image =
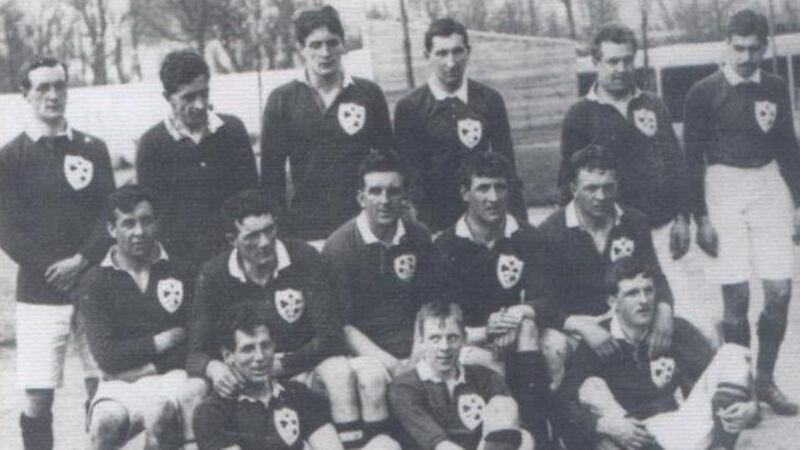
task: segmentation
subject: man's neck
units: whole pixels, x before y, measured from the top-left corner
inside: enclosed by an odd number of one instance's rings
[[[583,227],[592,232],[601,231],[611,228],[615,219],[615,213],[613,212],[607,215],[598,217],[583,213],[580,209],[576,207],[576,212],[579,220]]]
[[[142,273],[150,270],[152,266],[158,258],[159,250],[158,246],[154,246],[147,256],[140,258],[126,255],[118,250],[114,252],[113,256],[117,265],[124,270],[134,273]]]
[[[202,134],[207,132],[208,128],[208,122],[198,124],[194,126],[190,126],[185,123],[175,116],[171,116],[171,120],[176,129],[180,131],[183,131],[191,135],[197,135]]]
[[[258,400],[264,403],[268,403],[272,396],[272,385],[271,381],[260,383],[246,383],[242,389],[241,394]]]
[[[34,123],[37,128],[42,131],[43,135],[47,137],[54,137],[60,134],[65,132],[67,126],[66,119],[62,118],[57,119],[50,121],[35,117],[34,119]]]
[[[370,223],[369,226],[371,232],[381,241],[386,244],[391,244],[397,232],[398,226],[398,222],[396,221],[391,224],[384,226],[379,225]]]
[[[342,88],[344,81],[344,73],[340,70],[326,77],[320,76],[309,71],[306,71],[306,76],[309,83],[315,90],[323,92],[331,92]]]
[[[610,101],[618,103],[626,103],[633,97],[634,89],[630,88],[624,91],[616,92],[612,92],[608,91],[598,84],[597,87],[597,92],[599,97],[608,99]]]
[[[439,78],[434,76],[431,80],[436,86],[436,87],[445,92],[449,94],[455,94],[462,86],[465,81],[463,77],[460,82],[451,86],[442,82]]]
[[[505,218],[496,223],[490,223],[483,220],[468,213],[467,214],[465,219],[468,228],[473,238],[478,242],[488,247],[492,247],[497,241],[503,237],[505,228]]]
[[[267,262],[263,264],[254,264],[240,257],[239,256],[239,262],[247,278],[259,285],[263,286],[270,281],[277,267],[277,257],[272,258]]]
[[[634,344],[638,344],[648,335],[649,331],[649,327],[640,327],[636,326],[626,323],[622,320],[618,319],[618,323],[621,330],[627,339],[629,341]]]

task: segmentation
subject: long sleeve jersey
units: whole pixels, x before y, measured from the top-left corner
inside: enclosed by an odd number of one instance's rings
[[[742,168],[760,167],[777,160],[781,172],[791,192],[796,205],[800,205],[800,153],[793,125],[792,110],[786,83],[781,78],[762,71],[760,82],[748,82],[731,85],[722,69],[698,82],[689,90],[685,101],[684,137],[691,183],[692,211],[696,218],[707,215],[705,192],[705,167],[718,164]]]
[[[205,377],[206,364],[212,359],[220,359],[220,346],[215,337],[215,321],[225,309],[239,302],[248,301],[266,302],[269,318],[268,325],[278,353],[284,353],[283,364],[286,377],[311,369],[326,358],[342,352],[342,325],[335,300],[334,287],[330,272],[317,251],[302,241],[289,239],[277,241],[278,268],[272,279],[263,287],[249,280],[241,267],[235,250],[222,253],[204,265],[196,279],[195,298],[189,334],[189,354],[187,369],[192,376]]]
[[[55,262],[79,253],[93,265],[99,262],[110,245],[110,239],[105,229],[104,208],[107,196],[114,190],[115,184],[108,149],[103,141],[76,130],[70,130],[67,134],[53,138],[42,137],[34,141],[24,132],[0,149],[0,246],[19,266],[17,277],[17,300],[26,303],[51,304],[65,304],[70,302],[69,298],[48,285],[45,276],[46,269]]]
[[[368,80],[346,76],[344,86],[332,104],[327,108],[323,107],[317,93],[307,82],[295,80],[276,89],[269,96],[263,116],[261,169],[262,183],[267,193],[277,205],[288,205],[284,229],[290,231],[294,237],[310,240],[325,239],[332,232],[359,212],[359,207],[355,199],[359,187],[358,166],[370,149],[393,149],[393,137],[386,100],[379,87]],[[291,169],[291,180],[294,192],[291,203],[287,203],[287,188],[286,165],[288,159]]]
[[[464,211],[464,204],[461,198],[457,170],[462,160],[473,151],[493,151],[503,154],[514,167],[515,157],[507,111],[504,101],[499,92],[473,80],[467,80],[467,102],[453,96],[437,101],[427,83],[413,91],[399,101],[395,109],[395,133],[399,152],[410,172],[411,199],[420,212],[420,219],[435,232],[443,230],[454,223]],[[511,213],[518,219],[523,221],[527,218],[520,181],[514,179],[511,188]]]
[[[162,241],[167,251],[192,263],[197,267],[225,249],[224,228],[221,211],[222,205],[227,198],[243,189],[258,187],[258,175],[253,151],[244,125],[237,117],[226,115],[214,115],[219,124],[198,143],[171,130],[165,121],[160,122],[145,133],[140,140],[136,160],[138,182],[155,196],[161,213],[160,217]]]
[[[630,100],[625,117],[612,105],[602,102],[593,89],[588,95],[571,106],[564,119],[562,128],[561,149],[562,158],[558,183],[566,200],[572,196],[568,193],[570,167],[569,160],[574,153],[590,144],[599,144],[614,151],[617,158],[620,201],[645,213],[652,228],[659,227],[669,222],[679,214],[689,216],[688,185],[685,158],[671,123],[670,114],[664,102],[653,94],[641,92]]]

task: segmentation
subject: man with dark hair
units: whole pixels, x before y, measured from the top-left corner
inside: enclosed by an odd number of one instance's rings
[[[547,218],[539,228],[544,249],[543,266],[552,287],[552,295],[544,297],[537,304],[536,312],[539,326],[543,328],[542,346],[550,367],[553,382],[551,388],[557,388],[563,375],[565,360],[581,339],[602,358],[610,358],[617,346],[611,335],[600,324],[608,310],[605,294],[605,273],[611,263],[623,257],[629,256],[643,261],[654,269],[653,276],[658,295],[653,328],[647,339],[649,355],[655,359],[670,346],[672,331],[672,294],[658,263],[646,217],[636,209],[620,206],[617,202],[617,159],[606,147],[590,145],[572,154],[567,175],[569,180],[573,200]]]
[[[424,305],[417,315],[415,325],[421,357],[414,369],[398,376],[389,387],[389,401],[394,415],[417,446],[409,448],[425,450],[515,450],[532,449],[534,444],[530,434],[520,427],[517,406],[501,376],[495,372],[482,366],[461,364],[458,357],[467,338],[463,315],[459,306],[453,303],[439,302]],[[529,351],[539,353],[536,344],[536,328],[532,320],[525,320],[522,332],[530,339],[524,339]],[[543,367],[541,359],[538,366]]]
[[[371,148],[385,149],[394,146],[386,99],[379,87],[368,80],[353,77],[344,71],[341,60],[345,51],[343,29],[337,13],[331,6],[303,11],[295,21],[297,45],[306,69],[300,78],[275,89],[269,96],[263,117],[261,170],[263,186],[274,203],[280,206],[289,205],[285,231],[296,237],[312,241],[323,239],[358,212],[355,196],[359,186],[358,165]],[[288,203],[286,167],[287,158],[290,163],[294,197]]]
[[[53,449],[52,408],[55,388],[62,384],[66,342],[72,333],[83,363],[87,393],[92,396],[97,384],[97,369],[87,347],[81,321],[75,314],[73,288],[84,270],[101,259],[109,244],[102,218],[104,200],[115,187],[109,154],[105,142],[70,127],[65,117],[67,103],[68,73],[66,66],[55,58],[41,57],[29,61],[21,70],[21,92],[31,108],[31,116],[24,131],[0,149],[0,246],[19,267],[17,278],[16,310],[17,373],[20,387],[25,388],[25,401],[20,420],[24,449]]]
[[[599,323],[613,338],[618,348],[613,359],[600,359],[585,342],[580,345],[571,363],[557,402],[575,429],[564,437],[578,449],[596,448],[609,449],[636,448],[657,449],[733,449],[740,431],[756,413],[756,406],[751,395],[750,356],[747,348],[734,344],[723,345],[716,354],[700,332],[683,319],[674,319],[675,337],[669,347],[657,358],[648,353],[647,337],[654,327],[657,294],[653,274],[640,259],[624,257],[612,263],[607,272],[607,294],[612,316]],[[675,394],[682,394],[684,401],[679,404]]]
[[[466,77],[465,73],[471,50],[466,30],[463,25],[452,19],[446,18],[433,21],[425,35],[425,55],[430,67],[431,75],[426,84],[414,90],[398,102],[395,111],[395,127],[398,149],[410,172],[411,201],[418,211],[420,219],[436,232],[453,224],[465,212],[459,197],[459,182],[456,171],[464,157],[471,152],[494,152],[504,155],[512,165],[512,177],[508,178],[512,214],[520,221],[527,220],[520,182],[513,172],[515,158],[506,108],[502,96],[492,88]]]
[[[768,26],[765,16],[749,10],[741,10],[731,17],[728,29],[726,63],[720,70],[695,84],[688,92],[685,105],[685,140],[691,177],[692,210],[698,226],[697,243],[713,258],[709,270],[713,282],[720,284],[724,303],[723,332],[725,341],[750,346],[749,306],[751,267],[755,266],[758,275],[762,280],[765,300],[758,324],[759,342],[756,385],[759,400],[768,403],[777,414],[796,415],[799,407],[781,392],[775,384],[773,376],[779,349],[784,338],[794,270],[794,246],[800,237],[800,154],[793,124],[792,111],[785,81],[760,69],[760,64],[767,49]]]
[[[393,376],[407,369],[412,352],[414,318],[418,306],[433,295],[433,276],[432,245],[430,233],[420,223],[401,219],[402,202],[405,198],[405,175],[396,154],[390,150],[370,152],[362,161],[359,171],[361,182],[358,199],[362,212],[335,231],[326,242],[322,253],[330,262],[338,279],[339,295],[345,318],[344,334],[351,354],[350,364],[356,375],[359,398],[353,399],[354,411],[358,413],[358,401],[360,397],[362,419],[365,430],[372,434],[383,431],[388,423],[389,413],[385,398],[387,384]]]
[[[571,155],[590,144],[598,144],[615,150],[619,180],[619,199],[622,204],[638,209],[646,215],[660,264],[676,299],[676,309],[696,305],[699,294],[689,284],[692,271],[684,257],[690,246],[688,193],[684,155],[672,126],[671,115],[662,99],[651,93],[640,90],[636,85],[634,64],[637,46],[636,38],[632,30],[622,25],[606,25],[595,34],[591,45],[592,60],[597,72],[597,80],[586,95],[570,108],[563,121],[561,147],[562,159],[558,182],[565,200],[571,200],[569,171]],[[704,326],[710,334],[714,327]]]
[[[183,425],[207,390],[203,379],[189,379],[184,369],[186,357],[186,328],[192,295],[191,284],[192,276],[185,263],[169,257],[158,240],[158,212],[151,195],[137,185],[127,185],[110,195],[107,206],[107,230],[116,242],[99,265],[90,270],[82,280],[81,297],[81,310],[85,317],[89,345],[104,375],[89,411],[89,432],[93,449],[113,449],[122,446],[142,428],[146,433],[147,448],[176,449],[183,446],[184,438],[191,440],[191,435],[184,435]]]
[[[232,306],[220,316],[215,328],[217,338],[224,364],[240,375],[243,381],[243,388],[233,397],[224,397],[215,392],[197,408],[194,418],[194,428],[200,450],[269,450],[286,449],[339,450],[343,449],[330,422],[329,407],[325,400],[301,384],[293,382],[282,383],[278,381],[273,373],[276,342],[268,325],[269,315],[263,302],[242,302]]]
[[[169,53],[164,59],[159,73],[164,90],[163,95],[171,107],[170,115],[147,131],[140,139],[136,159],[138,182],[153,193],[161,210],[162,243],[170,254],[184,258],[196,268],[225,248],[224,233],[220,210],[225,199],[234,193],[258,186],[258,176],[254,156],[247,131],[241,121],[233,116],[214,113],[209,102],[209,69],[202,57],[193,51],[183,50]]]

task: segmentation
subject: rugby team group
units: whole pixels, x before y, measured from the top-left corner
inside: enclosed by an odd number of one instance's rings
[[[0,245],[18,265],[16,323],[18,383],[25,392],[19,423],[25,450],[69,448],[68,437],[53,438],[53,392],[61,384],[67,340],[74,339],[85,370],[87,439],[93,449],[117,449],[142,431],[147,449],[426,449],[732,449],[743,428],[758,425],[765,404],[779,415],[796,415],[798,407],[776,387],[773,372],[786,329],[800,213],[800,157],[786,82],[759,68],[767,48],[768,23],[763,15],[747,9],[735,13],[728,24],[725,61],[717,72],[696,83],[686,96],[684,142],[680,144],[663,100],[635,86],[636,35],[622,24],[602,27],[589,44],[598,80],[564,117],[558,182],[563,205],[535,228],[528,223],[505,104],[499,92],[465,76],[471,49],[465,27],[451,18],[433,21],[424,36],[424,54],[430,66],[430,79],[398,101],[392,121],[380,87],[343,71],[344,32],[336,11],[328,6],[300,12],[293,23],[304,74],[270,93],[262,118],[260,172],[247,131],[239,118],[214,112],[209,100],[209,68],[200,55],[187,49],[166,55],[159,73],[170,114],[139,138],[136,159],[137,183],[117,188],[105,142],[69,126],[65,118],[69,72],[62,61],[41,55],[21,68],[21,90],[33,113],[25,129],[0,150]],[[708,301],[688,282],[687,251],[703,257],[706,279],[723,300],[723,318],[710,335],[674,314],[675,305]],[[757,323],[758,351],[751,363],[748,311],[751,267],[763,284],[764,306]]]

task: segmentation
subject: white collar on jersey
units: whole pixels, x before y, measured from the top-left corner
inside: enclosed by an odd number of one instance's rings
[[[435,100],[440,101],[449,98],[457,98],[466,104],[468,101],[468,81],[465,75],[460,86],[455,92],[451,93],[444,90],[432,74],[427,81],[430,90]]]
[[[276,381],[271,381],[272,387],[272,394],[265,402],[260,399],[244,394],[239,394],[236,400],[240,402],[245,401],[253,403],[262,403],[267,409],[272,398],[279,398],[286,389]]]
[[[164,123],[168,132],[173,139],[177,141],[185,137],[198,144],[203,135],[194,135],[176,125],[175,119],[170,115],[164,119]],[[218,129],[224,125],[224,121],[217,114],[212,111],[208,111],[207,116],[207,123],[206,127],[209,134],[214,134]]]
[[[443,382],[434,372],[430,365],[423,360],[420,360],[416,365],[415,369],[421,381],[431,381],[437,383]],[[461,384],[466,384],[465,371],[464,366],[459,363],[457,369],[459,374],[452,386],[454,386]]]
[[[356,219],[356,226],[365,244],[370,245],[376,243],[380,243],[385,245],[385,243],[378,238],[372,231],[369,226],[367,217],[365,211],[362,211]],[[390,246],[398,245],[403,237],[407,233],[402,219],[398,219],[396,231],[394,236],[391,241]]]
[[[113,245],[108,251],[100,264],[100,267],[112,268],[119,271],[126,271],[118,265],[115,255],[118,250],[117,245]],[[169,261],[169,256],[166,251],[160,243],[157,243],[158,248],[159,252],[158,256],[155,262],[165,261]]]
[[[291,260],[288,252],[285,246],[281,240],[277,239],[276,238],[275,247],[277,262],[277,266],[273,274],[273,278],[277,277],[280,271],[291,265]],[[238,251],[234,248],[231,252],[228,261],[228,268],[230,275],[237,279],[243,283],[247,283],[247,277],[238,259]]]
[[[347,87],[355,84],[354,80],[351,74],[346,71],[342,70],[343,75],[341,88],[344,89]],[[307,74],[307,70],[302,70],[295,79],[300,82],[314,89],[309,80]]]
[[[46,130],[46,126],[35,119],[31,118],[27,123],[23,132],[34,142],[38,142],[43,137],[47,136]],[[65,125],[64,129],[56,134],[56,136],[66,136],[71,142],[73,139],[73,130],[65,120]]]
[[[738,74],[729,64],[724,64],[722,70],[724,76],[728,82],[731,86],[735,86],[740,84],[751,83],[755,83],[760,84],[762,76],[760,67],[757,69],[751,77],[745,78]]]
[[[473,242],[477,242],[472,234],[466,222],[466,213],[456,222],[455,229],[455,235],[458,237],[468,239]],[[505,220],[504,237],[509,238],[520,229],[519,224],[513,216],[506,214]]]
[[[565,219],[567,228],[583,228],[577,214],[577,208],[573,199],[565,208]],[[617,226],[621,223],[621,218],[624,212],[624,211],[619,205],[615,203],[614,205],[615,211],[615,218],[614,225]]]

